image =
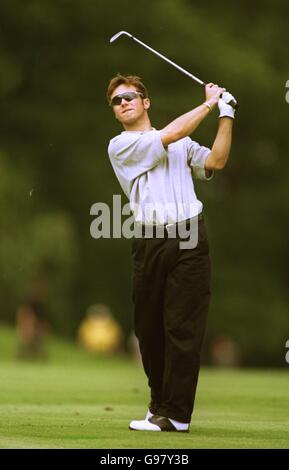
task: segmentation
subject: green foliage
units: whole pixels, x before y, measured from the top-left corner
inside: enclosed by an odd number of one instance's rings
[[[197,193],[204,202],[213,260],[213,301],[208,329],[209,338],[223,330],[238,343],[246,363],[283,363],[282,349],[289,332],[288,305],[288,190],[287,129],[289,106],[285,100],[285,84],[287,80],[288,8],[286,2],[279,0],[208,3],[183,0],[167,0],[130,2],[77,0],[39,1],[2,0],[0,6],[0,169],[1,176],[0,291],[2,299],[1,317],[12,321],[16,305],[26,284],[45,266],[50,265],[50,308],[55,330],[72,334],[89,304],[97,302],[108,303],[128,333],[131,327],[129,242],[114,240],[92,240],[89,233],[91,204],[98,201],[112,203],[112,195],[121,192],[107,157],[108,140],[121,130],[106,104],[105,93],[108,80],[118,72],[135,73],[142,76],[149,89],[152,101],[151,115],[154,126],[158,128],[203,101],[203,91],[186,77],[126,38],[109,46],[109,38],[120,29],[128,30],[204,80],[218,82],[236,95],[241,105],[236,119],[232,152],[228,166],[210,184],[197,183]],[[208,147],[213,143],[217,120],[212,116],[195,133],[194,138]]]
[[[67,312],[71,303],[69,299],[69,293],[74,280],[73,271],[75,267],[76,247],[73,224],[67,214],[54,211],[39,212],[34,206],[33,201],[37,195],[31,183],[31,178],[24,175],[1,155],[0,164],[0,171],[2,186],[0,208],[2,216],[0,226],[1,231],[0,260],[2,271],[0,286],[0,294],[3,301],[1,309],[1,318],[9,319],[14,317],[17,304],[25,299],[33,282],[44,279],[48,284],[48,308],[50,312],[50,319],[57,329],[63,332],[67,330]]]

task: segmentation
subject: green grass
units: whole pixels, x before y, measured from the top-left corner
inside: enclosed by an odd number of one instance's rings
[[[50,346],[50,360],[43,363],[17,362],[13,357],[16,347],[15,336],[6,328],[0,327],[0,448],[123,448],[164,448],[181,449],[192,448],[289,448],[289,417],[288,413],[289,381],[288,371],[260,370],[221,370],[205,368],[201,371],[194,415],[190,434],[135,432],[127,430],[130,419],[142,419],[146,411],[148,392],[145,379],[141,367],[123,358],[92,358],[68,343],[53,341]]]

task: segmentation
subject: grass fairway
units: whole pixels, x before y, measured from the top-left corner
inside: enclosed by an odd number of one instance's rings
[[[150,449],[223,448],[289,448],[289,417],[288,413],[289,381],[288,371],[232,370],[201,369],[200,379],[194,415],[190,434],[135,432],[127,430],[129,420],[143,418],[148,400],[146,380],[140,367],[124,359],[90,358],[70,345],[54,341],[50,347],[50,360],[45,363],[19,363],[12,358],[16,340],[9,330],[0,327],[0,448],[73,448],[122,449],[145,448]]]

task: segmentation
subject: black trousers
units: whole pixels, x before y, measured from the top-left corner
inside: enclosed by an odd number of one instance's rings
[[[200,365],[200,356],[205,330],[210,297],[210,263],[209,250],[204,220],[200,220],[198,226],[198,245],[193,249],[180,249],[178,238],[159,239],[155,238],[135,238],[132,243],[134,320],[135,332],[139,342],[143,365],[151,392],[151,401],[149,407],[152,413],[168,417],[184,423],[190,422],[193,410]]]

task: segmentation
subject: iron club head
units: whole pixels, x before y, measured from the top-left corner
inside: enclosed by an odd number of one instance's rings
[[[129,33],[125,31],[121,31],[117,33],[112,37],[111,36],[110,43],[111,43],[115,41],[117,39],[122,35],[128,35],[126,36],[131,37],[133,36]]]

